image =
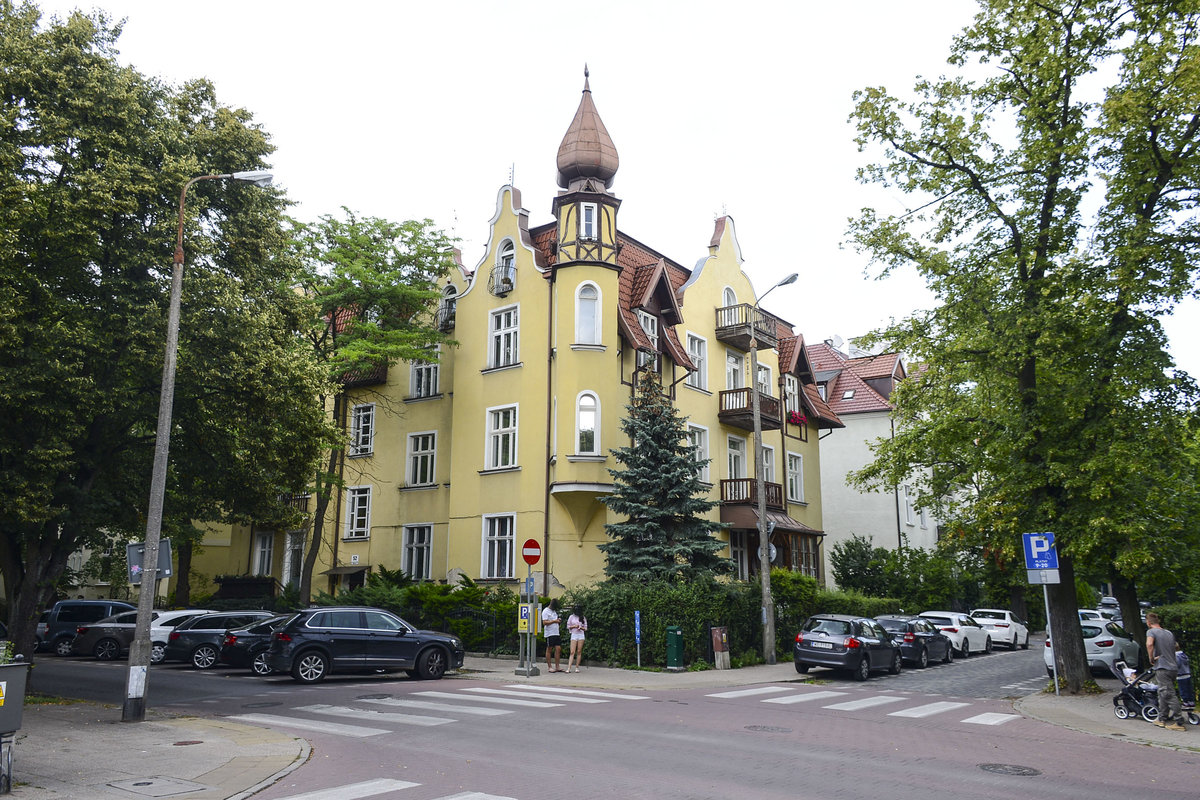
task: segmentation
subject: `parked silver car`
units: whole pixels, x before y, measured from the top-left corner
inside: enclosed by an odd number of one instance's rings
[[[1091,669],[1105,676],[1112,674],[1112,666],[1118,659],[1134,666],[1139,663],[1140,644],[1116,622],[1101,620],[1081,621],[1086,656]],[[1054,655],[1052,645],[1048,634],[1044,650],[1044,662],[1049,676],[1054,677]]]

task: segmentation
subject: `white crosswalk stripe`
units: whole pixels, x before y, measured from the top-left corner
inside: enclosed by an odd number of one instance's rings
[[[782,704],[792,704],[820,700],[830,699],[835,697],[844,696],[847,692],[829,691],[815,691],[781,697],[769,698],[761,701],[765,703]]]
[[[421,691],[414,694],[426,697],[462,701],[469,699],[477,701],[489,702],[498,704],[531,708],[550,708],[559,707],[564,704],[531,699],[521,699],[514,697],[476,696],[470,697],[460,694],[437,691]]]
[[[392,779],[374,779],[344,786],[289,796],[280,800],[355,800],[378,795],[394,791],[421,786],[420,784]]]
[[[739,690],[729,691],[713,694],[705,695],[708,697],[727,699],[737,698],[790,691],[792,689],[785,687],[765,686]]]
[[[387,723],[428,727],[451,723],[457,721],[451,718],[423,716],[419,715],[380,711],[322,704],[297,707],[293,710],[314,714],[332,716],[349,717],[366,723]]]
[[[886,704],[903,701],[905,698],[897,696],[878,695],[856,700],[825,706],[823,708],[832,710],[849,711],[854,711]]]
[[[604,703],[609,701],[596,698],[562,695],[534,692],[525,692],[484,687],[470,687],[463,690],[465,691],[487,696],[530,697],[555,700],[561,703],[576,703],[589,704]]]
[[[971,717],[962,721],[965,723],[988,725],[998,725],[1006,723],[1014,719],[1018,719],[1020,715],[990,712]]]
[[[464,792],[457,794],[436,799],[439,800],[518,800],[515,798],[495,795],[478,792]]]
[[[969,703],[959,702],[942,701],[919,706],[912,708],[889,713],[889,716],[903,717],[908,718],[922,718],[942,713],[971,705]]]
[[[276,715],[256,714],[230,716],[226,719],[271,727],[283,727],[360,738],[390,733],[389,730],[318,721],[313,721]]]
[[[502,709],[451,704],[400,698],[386,697],[388,698],[374,698],[361,700],[363,702],[394,707],[399,707],[438,711],[476,716],[493,716],[506,715],[514,712],[510,709]]]
[[[619,694],[608,692],[557,687],[534,686],[526,684],[512,684],[505,688],[550,693],[544,696],[567,695],[575,695],[618,700],[647,700],[652,698],[646,696]]]

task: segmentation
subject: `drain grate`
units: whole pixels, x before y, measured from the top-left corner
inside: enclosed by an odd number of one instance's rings
[[[380,693],[382,694],[367,694],[356,697],[357,700],[373,700],[388,699],[393,696],[390,694]]]
[[[147,797],[160,798],[212,789],[213,787],[189,781],[159,776],[155,777],[131,779],[111,782],[108,786]]]
[[[1019,765],[989,763],[978,765],[981,770],[997,774],[1016,776],[1037,776],[1042,774],[1040,770],[1033,768]]]
[[[759,725],[749,725],[744,729],[757,732],[791,733],[793,729],[782,727]]]

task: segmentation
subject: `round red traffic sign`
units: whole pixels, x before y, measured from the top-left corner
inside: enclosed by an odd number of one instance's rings
[[[525,562],[530,565],[534,565],[540,560],[541,554],[541,548],[539,543],[534,539],[529,539],[524,542],[522,550],[522,554]]]

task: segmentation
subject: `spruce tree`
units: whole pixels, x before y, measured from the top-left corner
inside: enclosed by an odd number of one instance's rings
[[[622,468],[609,470],[616,484],[612,494],[602,499],[611,510],[625,517],[626,521],[605,525],[610,541],[600,546],[607,558],[605,573],[610,579],[625,580],[669,579],[692,580],[730,572],[732,562],[717,554],[725,545],[712,535],[726,526],[703,517],[718,504],[705,498],[706,490],[698,478],[698,463],[687,438],[685,423],[663,393],[657,374],[641,371],[635,392],[621,426],[631,444],[611,451]]]

